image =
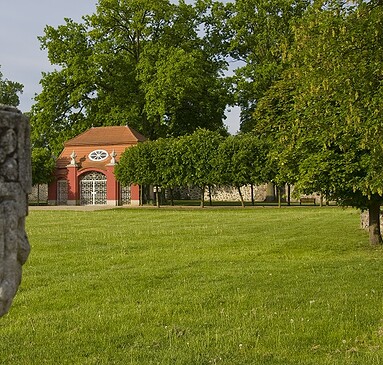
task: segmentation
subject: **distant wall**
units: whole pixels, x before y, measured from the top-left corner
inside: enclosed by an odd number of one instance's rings
[[[369,212],[367,211],[363,211],[365,212],[361,212],[360,219],[361,228],[365,230],[368,230],[369,228]],[[380,220],[381,232],[383,232],[383,212],[381,212],[380,216]]]
[[[240,199],[239,193],[237,187],[225,186],[223,187],[213,187],[211,190],[211,194],[212,200],[217,201],[239,201]],[[255,201],[264,201],[266,198],[266,184],[261,185],[253,187],[253,195]],[[244,201],[252,201],[251,194],[251,188],[249,185],[241,187],[241,191]],[[210,193],[207,191],[205,193],[206,200],[209,198],[208,194]]]
[[[227,186],[213,186],[210,190],[212,200],[215,201],[227,202],[232,201],[239,201],[240,199],[239,193],[237,187]],[[184,187],[175,189],[174,194],[174,199],[187,199],[196,200],[200,199],[200,189],[196,187]],[[254,201],[259,202],[270,200],[268,196],[268,184],[253,185],[253,195]],[[290,192],[290,202],[299,202],[301,197],[308,197],[316,199],[316,204],[320,205],[320,195],[316,194],[307,195],[303,195],[299,197],[294,197],[294,187],[291,185]],[[252,202],[251,185],[247,185],[240,188],[245,202]],[[282,201],[287,201],[287,186],[282,188]],[[209,189],[205,188],[205,200],[209,200]],[[277,198],[275,195],[275,201]]]
[[[29,195],[29,203],[34,204],[38,202],[38,199],[40,203],[47,203],[48,201],[48,185],[46,184],[41,184],[39,185],[35,185],[33,186],[30,194]]]

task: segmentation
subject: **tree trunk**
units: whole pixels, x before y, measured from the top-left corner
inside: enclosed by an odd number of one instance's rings
[[[369,207],[369,238],[370,244],[374,246],[382,244],[383,242],[380,229],[380,202],[379,200],[377,201],[371,201],[371,203]]]
[[[255,205],[254,196],[254,185],[252,184],[250,185],[251,189],[251,201],[253,207]]]
[[[242,207],[245,208],[245,206],[243,196],[241,191],[240,186],[237,186],[238,192],[239,194]]]
[[[291,188],[290,184],[287,184],[287,205],[290,206],[291,204]]]
[[[156,192],[157,190],[156,195],[156,202],[157,208],[160,208],[160,189],[157,185]]]
[[[275,202],[275,187],[273,183],[269,182],[268,184],[267,182],[266,195],[265,202]]]
[[[201,196],[200,207],[203,208],[204,208],[204,200],[205,186],[202,186],[201,189]]]

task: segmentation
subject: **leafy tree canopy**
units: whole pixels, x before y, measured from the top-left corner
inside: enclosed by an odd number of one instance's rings
[[[382,134],[383,101],[382,97],[383,53],[382,32],[383,6],[379,1],[375,2],[341,3],[337,1],[314,3],[305,16],[295,27],[295,43],[289,55],[289,63],[284,72],[282,78],[275,83],[259,104],[256,114],[256,129],[274,141],[275,155],[280,167],[279,178],[296,182],[296,188],[302,192],[322,192],[328,199],[335,200],[339,203],[370,210],[370,239],[372,243],[381,242],[379,227],[379,207],[383,200],[383,145],[377,137]]]
[[[3,104],[12,106],[16,107],[20,104],[19,95],[23,92],[23,88],[24,86],[20,83],[11,81],[5,78],[3,78],[3,75],[0,71],[0,104]]]
[[[217,53],[220,34],[216,32],[202,33],[201,28],[212,29],[214,13],[222,9],[215,2],[198,0],[195,5],[188,5],[182,1],[175,5],[166,0],[99,0],[96,13],[84,17],[81,24],[65,18],[65,24],[55,28],[47,25],[44,36],[40,37],[42,48],[47,50],[50,62],[57,67],[55,71],[44,74],[41,81],[42,91],[37,97],[33,108],[32,123],[34,140],[41,146],[49,145],[57,153],[65,140],[92,126],[129,124],[151,139],[169,136],[177,136],[192,132],[198,127],[223,130],[224,114],[228,98],[223,73],[228,64]]]
[[[255,136],[250,134],[235,136],[223,137],[216,132],[198,128],[193,134],[174,138],[159,139],[155,141],[146,141],[126,150],[122,155],[115,171],[117,179],[124,185],[141,184],[160,186],[170,190],[175,187],[184,186],[195,186],[201,188],[201,205],[203,206],[204,193],[206,186],[223,185],[233,185],[238,187],[254,183],[263,183],[269,180],[272,172],[269,166],[266,144]]]
[[[38,147],[32,149],[31,157],[32,157],[32,185],[40,184],[44,184],[48,183],[52,181],[54,177],[55,161],[51,153],[48,149]]]
[[[254,119],[252,115],[259,102],[275,81],[281,78],[282,73],[286,66],[288,52],[294,41],[294,32],[293,27],[296,21],[302,17],[309,3],[309,0],[236,0],[234,4],[229,4],[231,15],[228,23],[231,39],[228,50],[233,60],[240,61],[241,66],[235,69],[235,74],[232,79],[232,86],[234,91],[235,103],[241,107],[241,132],[250,132],[254,126]]]
[[[268,158],[268,149],[265,142],[252,134],[239,134],[239,135],[227,137],[219,146],[215,164],[215,171],[217,175],[217,182],[221,185],[235,186],[238,190],[242,205],[244,207],[244,202],[240,187],[251,184],[259,184],[264,183],[270,180],[272,176],[272,172]]]

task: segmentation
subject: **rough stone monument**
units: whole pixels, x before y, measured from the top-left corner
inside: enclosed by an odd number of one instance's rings
[[[0,105],[0,316],[7,313],[21,281],[22,265],[26,262],[30,249],[25,230],[25,220],[28,210],[27,194],[31,191],[31,157],[29,136],[30,132],[28,119],[16,108]]]

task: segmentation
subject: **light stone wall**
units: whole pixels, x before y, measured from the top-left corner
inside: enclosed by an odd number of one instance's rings
[[[239,201],[240,199],[238,188],[230,186],[224,186],[222,187],[215,187],[211,188],[211,196],[212,200],[217,201],[224,201],[222,202],[231,201]],[[253,186],[253,195],[255,201],[264,201],[266,198],[266,184],[262,184],[264,185]],[[247,185],[240,188],[244,201],[252,201],[251,194],[251,186]],[[209,192],[206,188],[205,195],[205,199],[209,199]]]
[[[212,200],[214,201],[227,202],[240,201],[239,193],[237,188],[232,186],[215,186],[210,189]],[[183,199],[200,200],[200,189],[197,187],[181,187],[174,189],[174,199]],[[259,185],[253,185],[253,191],[254,201],[259,202],[266,201],[267,193],[268,189],[266,184],[261,184]],[[299,202],[301,198],[315,198],[318,206],[320,203],[320,195],[316,194],[306,195],[302,195],[298,197],[294,195],[294,186],[291,186],[290,191],[290,202]],[[251,202],[251,185],[247,185],[240,188],[244,201]],[[287,185],[282,192],[282,201],[286,201],[287,197]],[[205,200],[209,200],[209,189],[205,188]]]
[[[239,195],[238,188],[230,186],[222,187],[215,187],[211,188],[212,200],[217,201],[240,201],[240,197]],[[267,200],[267,190],[268,192],[267,184],[262,184],[260,185],[253,185],[253,194],[255,202],[263,202]],[[300,198],[315,198],[316,205],[319,205],[321,199],[320,195],[315,193],[313,194],[296,196],[294,193],[294,186],[290,186],[290,202],[295,203],[300,202]],[[251,185],[241,186],[241,191],[244,201],[248,202],[252,201],[251,194]],[[284,203],[287,199],[287,184],[281,191],[282,200]],[[205,191],[205,199],[209,199],[209,192],[207,188]],[[277,200],[277,196],[275,196],[275,200]],[[322,202],[326,204],[326,201]]]
[[[41,203],[47,203],[48,201],[48,185],[46,184],[40,184],[38,185],[33,185],[32,188],[31,192],[28,197],[30,199],[28,199],[30,203],[37,203],[38,201]]]
[[[367,211],[363,211],[362,213],[361,211],[360,220],[361,228],[367,231],[369,230],[369,212]],[[380,227],[382,233],[383,231],[383,212],[381,212],[380,215]]]
[[[20,111],[14,108],[0,105],[0,316],[7,313],[21,281],[22,265],[26,262],[30,249],[25,230],[25,218],[27,214],[28,201],[27,196],[31,189],[31,161],[29,133],[29,121]]]

